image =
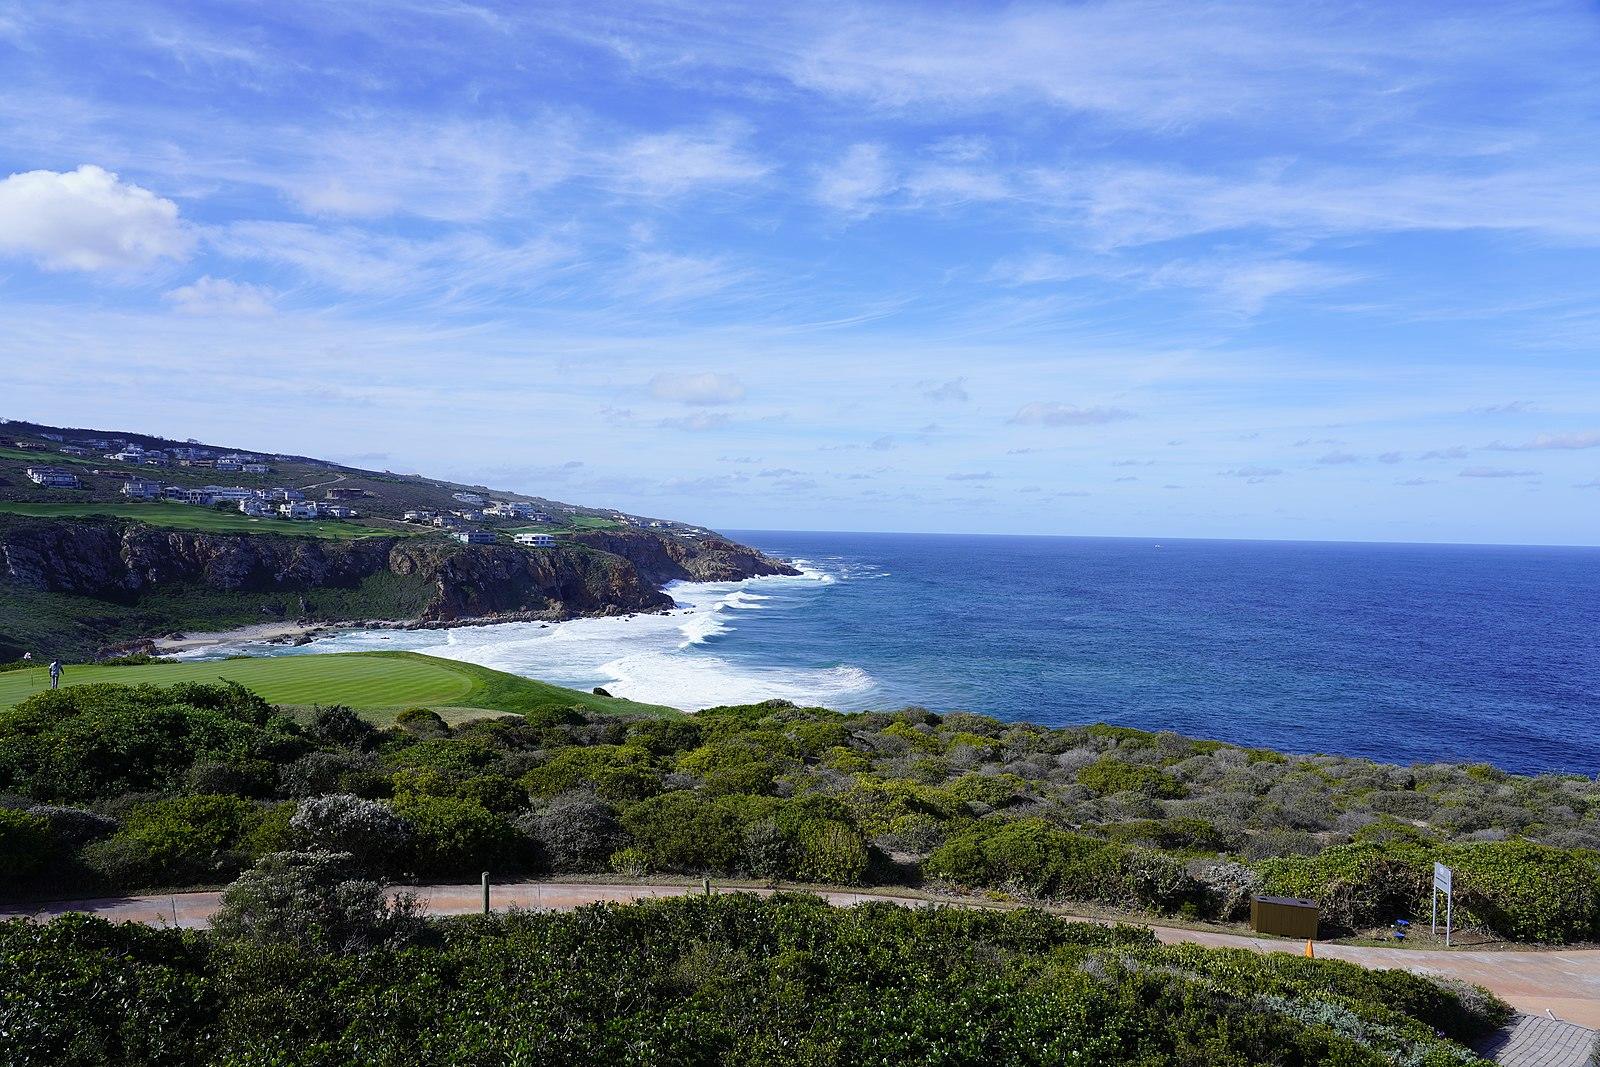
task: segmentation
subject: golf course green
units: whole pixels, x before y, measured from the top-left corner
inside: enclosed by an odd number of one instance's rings
[[[407,652],[362,652],[243,658],[210,661],[162,662],[130,666],[68,665],[63,673],[62,686],[104,683],[127,685],[233,681],[275,704],[298,706],[343,704],[382,724],[406,707],[428,707],[457,722],[484,713],[510,713],[578,706],[590,711],[677,714],[673,709],[581,692],[471,664]],[[0,673],[0,708],[9,707],[48,687],[46,668],[42,667]]]

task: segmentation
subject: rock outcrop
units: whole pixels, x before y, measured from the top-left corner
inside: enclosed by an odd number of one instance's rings
[[[574,535],[579,543],[629,560],[648,581],[660,584],[675,580],[698,581],[734,581],[756,576],[799,575],[799,571],[786,563],[766,556],[755,549],[715,536],[686,538],[671,534],[660,535],[640,530],[588,530]]]
[[[531,551],[510,545],[468,546],[430,537],[376,537],[342,540],[273,535],[221,534],[164,529],[118,520],[27,520],[0,527],[0,573],[7,582],[37,592],[70,594],[127,602],[163,589],[201,587],[222,591],[295,591],[354,586],[382,572],[423,581],[433,589],[418,621],[434,623],[498,617],[561,617],[663,610],[673,603],[659,586],[674,579],[733,580],[760,575],[798,572],[747,547],[718,538],[688,539],[645,532],[591,531],[556,547]]]

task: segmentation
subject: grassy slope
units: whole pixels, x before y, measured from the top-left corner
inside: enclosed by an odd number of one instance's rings
[[[361,711],[376,721],[387,721],[400,709],[417,705],[454,712],[518,712],[578,705],[592,711],[676,714],[671,708],[597,696],[469,664],[407,652],[355,652],[127,666],[69,666],[63,673],[63,685],[100,683],[161,685],[187,681],[212,682],[223,679],[237,682],[272,702],[285,705],[344,704]],[[48,686],[44,667],[0,673],[0,707],[9,707]],[[466,718],[467,713],[446,718]]]
[[[395,535],[395,530],[377,529],[346,521],[297,521],[250,517],[238,512],[169,502],[98,502],[28,503],[0,500],[0,513],[39,518],[82,518],[97,516],[134,520],[151,526],[227,534],[241,533],[345,539]]]

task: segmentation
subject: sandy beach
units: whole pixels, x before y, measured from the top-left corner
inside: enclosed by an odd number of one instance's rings
[[[291,641],[299,637],[326,634],[345,627],[338,624],[282,621],[254,624],[223,631],[187,633],[180,637],[158,637],[151,640],[156,654],[168,654],[191,651],[227,644],[254,642],[278,642]]]

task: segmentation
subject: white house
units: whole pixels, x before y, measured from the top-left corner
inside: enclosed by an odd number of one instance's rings
[[[258,495],[263,499],[278,502],[289,502],[304,500],[304,494],[301,490],[279,487],[274,487],[258,491]]]
[[[537,506],[527,502],[496,502],[485,510],[487,514],[500,517],[515,518],[533,518],[538,512]]]
[[[494,533],[488,530],[476,529],[458,531],[452,535],[463,544],[494,544],[496,540]]]
[[[293,520],[312,520],[318,518],[318,507],[314,502],[297,501],[293,502],[280,504],[278,510],[283,517]]]
[[[220,472],[240,472],[242,469],[242,465],[238,463],[219,460],[214,464],[214,469]]]
[[[273,505],[259,499],[254,498],[240,501],[237,510],[246,515],[252,517],[270,517],[275,516],[277,512]]]
[[[264,463],[254,462],[246,463],[240,465],[241,472],[259,474],[269,473],[271,470],[270,466]]]
[[[317,506],[319,515],[340,519],[348,519],[358,517],[355,509],[342,505],[318,504]]]
[[[431,511],[419,510],[408,510],[403,513],[403,520],[407,522],[428,524],[433,522],[435,518],[435,514]]]
[[[255,491],[249,488],[238,486],[207,485],[201,491],[210,498],[210,502],[224,502],[235,503],[256,497]]]
[[[517,544],[533,547],[554,547],[555,539],[551,534],[541,533],[525,532],[516,534],[514,538]]]
[[[457,492],[452,494],[453,499],[463,503],[480,506],[484,503],[484,499],[480,494],[468,492]]]
[[[122,486],[120,490],[122,494],[131,498],[149,500],[159,498],[162,494],[162,488],[159,482],[142,479],[128,479]]]
[[[25,472],[32,482],[41,486],[51,488],[81,488],[81,483],[76,474],[55,467],[29,467]]]

